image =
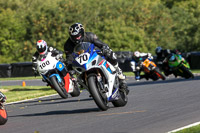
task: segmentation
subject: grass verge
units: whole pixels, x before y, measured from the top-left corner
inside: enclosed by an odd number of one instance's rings
[[[5,94],[7,98],[6,103],[14,102],[23,100],[35,98],[48,95],[55,94],[56,94],[56,91],[53,89],[49,87],[45,86],[24,86],[26,87],[20,86],[1,86],[0,89],[0,91],[4,93]]]
[[[188,128],[175,132],[172,133],[200,133],[200,125],[196,125],[198,126],[195,126]]]
[[[34,77],[16,77],[4,78],[0,78],[0,81],[15,80],[30,80],[41,79],[41,76],[35,76],[37,77],[32,76]]]

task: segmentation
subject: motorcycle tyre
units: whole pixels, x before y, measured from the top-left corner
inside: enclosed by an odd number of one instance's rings
[[[158,77],[162,79],[163,80],[165,80],[166,79],[164,75],[157,69],[159,68],[155,69],[154,71]]]
[[[4,109],[0,109],[0,125],[4,125],[7,121],[8,120],[7,111]]]
[[[72,93],[69,94],[73,97],[78,97],[80,94],[80,88],[79,90],[78,86],[74,86],[74,89]]]
[[[88,77],[88,85],[89,91],[94,100],[96,104],[102,111],[106,111],[109,107],[108,106],[108,101],[104,101],[104,100],[101,95],[98,88],[96,82],[97,84],[97,80],[95,76],[93,75],[92,75]]]
[[[128,98],[126,92],[124,91],[119,90],[119,93],[120,95],[118,100],[112,102],[112,103],[114,106],[115,107],[122,107],[126,105],[128,101]]]
[[[181,66],[182,71],[184,71],[184,77],[187,79],[191,77],[192,78],[194,78],[194,76],[192,72],[187,68],[185,66]]]
[[[63,85],[60,85],[57,81],[56,77],[54,76],[50,78],[50,80],[54,89],[55,89],[60,96],[64,99],[68,98],[68,95],[66,91],[62,86]]]

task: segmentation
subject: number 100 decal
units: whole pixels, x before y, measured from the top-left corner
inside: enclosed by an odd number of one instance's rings
[[[39,67],[42,69],[51,63],[49,61],[45,61],[47,62],[42,63]]]

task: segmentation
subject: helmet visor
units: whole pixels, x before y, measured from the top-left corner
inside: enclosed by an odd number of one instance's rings
[[[47,46],[41,47],[37,46],[37,50],[39,53],[40,54],[44,54],[47,48]]]
[[[70,37],[75,41],[77,41],[81,40],[82,36],[81,34],[77,34],[79,35],[74,35]]]

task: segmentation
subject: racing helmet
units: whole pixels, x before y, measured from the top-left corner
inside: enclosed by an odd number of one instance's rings
[[[158,54],[156,55],[161,54],[162,48],[163,47],[158,46],[155,50],[155,53]]]
[[[139,51],[135,51],[133,55],[135,56],[133,57],[139,58],[140,56],[140,52]]]
[[[84,29],[83,25],[79,23],[76,23],[72,25],[69,27],[69,33],[71,41],[75,43],[76,44],[81,44],[79,43],[83,42],[84,38]]]
[[[37,43],[37,50],[40,55],[45,55],[47,52],[48,47],[46,42],[43,40],[38,40]]]

